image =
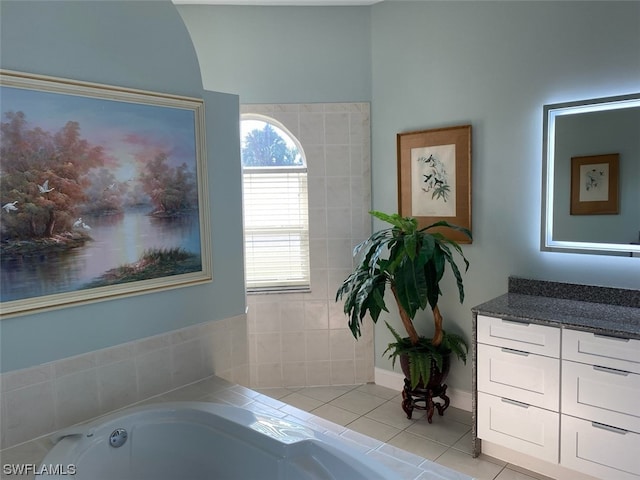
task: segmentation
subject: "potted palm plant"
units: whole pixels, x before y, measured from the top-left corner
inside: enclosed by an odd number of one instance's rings
[[[441,221],[420,229],[415,218],[373,211],[371,215],[391,225],[374,233],[354,249],[354,256],[358,261],[352,273],[343,282],[336,293],[336,301],[343,300],[350,330],[356,339],[361,335],[361,326],[367,314],[376,323],[382,311],[389,312],[385,300],[385,288],[389,286],[395,300],[399,314],[407,336],[401,336],[386,322],[395,339],[386,350],[393,363],[399,358],[410,388],[437,389],[437,383],[442,383],[448,371],[449,359],[451,353],[466,363],[468,344],[461,336],[443,330],[443,318],[438,306],[438,301],[441,294],[440,283],[448,264],[451,268],[457,283],[460,303],[465,299],[462,277],[455,260],[453,251],[457,252],[464,261],[466,272],[469,263],[458,244],[439,231],[438,227],[445,227],[463,232],[467,237],[472,238],[468,229]],[[433,315],[433,335],[429,338],[419,335],[414,324],[418,311],[431,307]]]

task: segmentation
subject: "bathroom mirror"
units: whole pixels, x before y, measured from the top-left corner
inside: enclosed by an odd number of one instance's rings
[[[640,93],[627,95],[548,105],[544,105],[543,148],[542,224],[541,250],[640,257]]]

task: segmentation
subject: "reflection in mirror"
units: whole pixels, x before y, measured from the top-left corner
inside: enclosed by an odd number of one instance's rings
[[[543,184],[542,201],[542,250],[633,256],[640,256],[640,94],[627,95],[544,106]]]

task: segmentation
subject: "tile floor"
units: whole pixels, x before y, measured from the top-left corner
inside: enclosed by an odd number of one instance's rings
[[[435,413],[432,424],[428,424],[423,411],[415,410],[412,420],[407,419],[400,405],[401,397],[399,392],[372,384],[357,385],[295,388],[276,388],[252,390],[239,385],[234,385],[217,377],[210,378],[149,399],[138,404],[168,401],[211,401],[239,406],[253,411],[296,420],[331,435],[339,435],[367,454],[382,461],[399,473],[398,479],[419,480],[438,478],[458,478],[455,473],[441,467],[446,467],[479,480],[549,480],[548,478],[482,455],[474,460],[471,455],[471,413],[450,407],[442,418]],[[0,452],[1,464],[20,463],[39,464],[50,447],[49,438],[43,437]]]
[[[544,476],[484,455],[474,459],[471,455],[471,412],[449,407],[442,418],[434,414],[432,425],[428,423],[424,411],[414,410],[412,419],[407,419],[401,407],[401,396],[399,392],[373,384],[364,385],[317,387],[256,389],[261,393],[350,429],[480,480],[551,480]]]

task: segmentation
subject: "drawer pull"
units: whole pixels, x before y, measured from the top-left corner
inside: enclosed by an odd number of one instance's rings
[[[529,405],[524,403],[505,398],[501,398],[501,400],[502,402],[516,406],[527,409],[529,408]]]
[[[517,350],[506,348],[501,348],[501,351],[505,353],[513,354],[521,356],[529,356],[529,354],[530,353]]]
[[[599,366],[594,364],[593,368],[594,370],[602,372],[609,373],[622,376],[628,376],[629,372],[606,367]]]
[[[623,342],[629,342],[630,339],[629,338],[625,338],[610,336],[609,335],[597,334],[594,333],[594,337]]]
[[[502,319],[502,322],[508,324],[512,325],[523,326],[528,327],[530,324],[530,322],[523,321],[519,321]]]
[[[618,428],[596,422],[591,422],[593,427],[596,428],[623,435],[627,435],[628,431],[623,429]]]

